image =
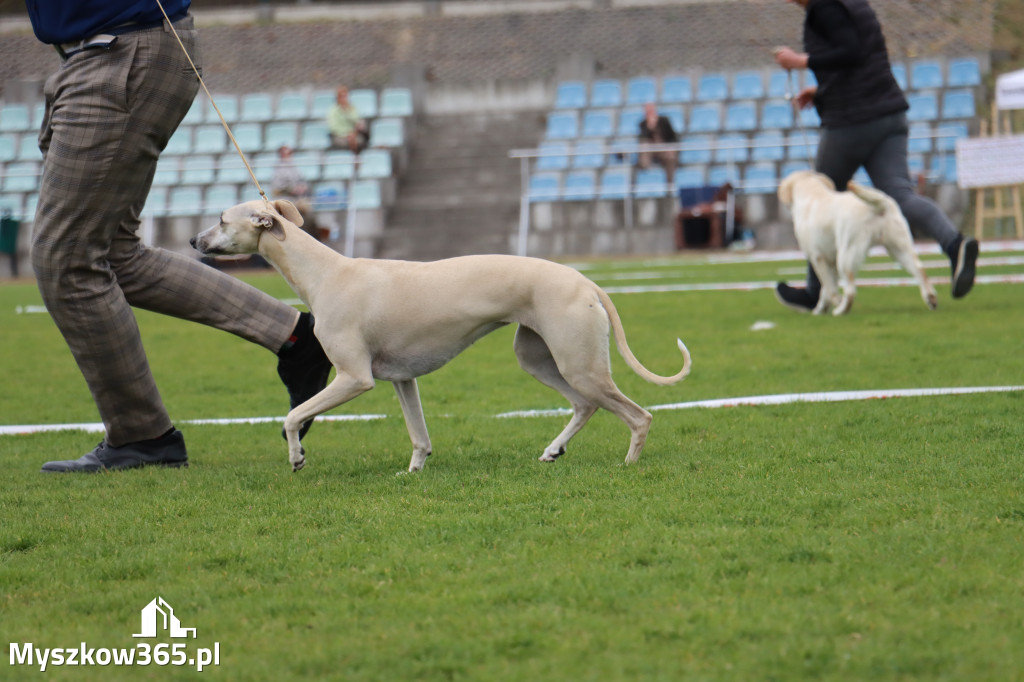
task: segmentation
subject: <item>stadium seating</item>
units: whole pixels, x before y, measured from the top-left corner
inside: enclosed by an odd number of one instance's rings
[[[690,124],[688,130],[693,133],[712,132],[718,132],[721,128],[721,110],[719,106],[715,104],[706,104],[692,107],[690,117]]]
[[[907,119],[910,121],[932,121],[938,119],[938,102],[935,94],[930,92],[910,94],[907,98],[910,107],[907,113]]]
[[[206,100],[204,121],[207,123],[213,123],[220,124],[221,120],[216,111],[219,110],[221,115],[230,124],[234,123],[238,121],[240,112],[239,99],[236,95],[220,94],[213,94],[213,101]]]
[[[677,169],[675,174],[674,183],[677,190],[680,188],[695,187],[701,187],[705,185],[705,174],[702,168],[690,166]]]
[[[656,79],[648,77],[637,77],[629,80],[627,87],[627,92],[625,104],[631,106],[643,105],[649,102],[658,102]]]
[[[284,120],[304,120],[309,118],[309,109],[306,97],[299,93],[288,93],[281,96],[278,100],[275,111],[275,120],[281,121]]]
[[[757,127],[757,110],[756,105],[752,102],[739,102],[728,105],[725,114],[724,130],[729,131],[754,131]]]
[[[699,165],[711,163],[714,152],[714,137],[710,135],[688,135],[682,141],[682,148],[680,154],[680,160],[683,165]]]
[[[641,107],[633,107],[622,110],[619,119],[617,130],[618,136],[630,136],[635,139],[639,131],[639,126],[644,117],[644,113]]]
[[[742,188],[745,193],[752,194],[767,194],[774,193],[777,187],[778,181],[775,164],[771,163],[751,163],[745,169],[743,175]]]
[[[714,156],[714,162],[739,163],[743,163],[749,160],[749,142],[746,135],[738,133],[728,133],[719,136]]]
[[[762,162],[767,161],[776,162],[784,160],[786,155],[785,141],[784,134],[778,130],[764,130],[755,134],[752,140],[751,156],[751,160],[757,162]]]
[[[623,104],[621,85],[618,80],[598,80],[592,85],[590,101],[590,106],[594,108],[611,107],[617,107]]]
[[[42,161],[42,154],[40,150],[37,137],[31,133],[22,135],[20,143],[18,147],[17,160],[22,161]]]
[[[921,154],[930,152],[932,148],[932,129],[930,123],[918,121],[911,124],[910,126],[908,142],[908,152],[912,154]]]
[[[920,60],[915,62],[911,65],[910,78],[910,85],[916,90],[941,88],[943,84],[942,66],[939,62],[930,60]]]
[[[691,79],[686,76],[669,76],[662,80],[661,94],[660,101],[666,104],[688,103],[692,101],[693,97]]]
[[[0,132],[20,132],[32,130],[32,126],[29,106],[22,104],[6,104],[0,110]]]
[[[942,102],[942,119],[973,118],[975,115],[975,102],[972,90],[948,90],[943,93]]]
[[[274,122],[267,124],[264,128],[264,142],[263,149],[267,151],[272,151],[276,150],[282,146],[287,146],[293,149],[297,148],[298,138],[298,124],[295,122],[285,122]]]
[[[240,104],[241,110],[240,121],[251,122],[266,122],[272,120],[273,116],[273,108],[271,95],[267,93],[251,93],[242,97]]]
[[[3,191],[11,193],[19,192],[23,193],[36,191],[38,187],[39,163],[32,161],[16,161],[5,165],[5,176],[3,180]]]
[[[382,208],[382,197],[380,183],[376,180],[356,180],[351,183],[350,188],[349,202],[352,207],[361,210],[373,210]]]
[[[665,169],[660,166],[654,166],[644,169],[639,169],[636,173],[633,185],[633,192],[635,197],[640,198],[657,198],[666,196],[669,191],[667,183],[667,175]]]
[[[902,63],[891,63],[891,69],[894,77],[897,83],[903,91],[908,90],[909,85],[906,66]]]
[[[792,127],[794,122],[793,107],[789,101],[766,101],[763,106],[761,117],[761,127],[765,129],[777,129],[784,130]]]
[[[413,103],[412,94],[410,90],[406,88],[385,88],[381,93],[380,98],[378,115],[382,117],[408,117],[413,115]],[[359,110],[364,117],[368,115]],[[355,202],[355,194],[353,199]]]
[[[561,174],[554,172],[536,172],[531,175],[528,192],[530,202],[539,201],[552,201],[559,198],[561,187]]]
[[[792,72],[779,69],[771,72],[767,91],[767,97],[774,99],[783,99],[796,93],[798,88]]]
[[[602,109],[598,110],[589,110],[584,113],[580,136],[585,138],[608,137],[614,134],[615,126],[615,110],[609,109]]]
[[[625,199],[630,192],[631,178],[631,170],[627,167],[606,168],[601,177],[600,190],[598,194],[599,198],[606,200],[616,200]]]
[[[542,154],[537,160],[535,168],[540,171],[563,170],[569,167],[569,158],[570,146],[567,142],[561,141],[544,141],[538,147],[538,151]]]
[[[263,151],[264,147],[263,134],[263,128],[261,124],[257,123],[238,123],[232,127],[232,133],[237,143],[244,153],[248,154]],[[214,153],[223,150],[219,148],[209,150]]]
[[[5,133],[0,135],[0,163],[16,160],[18,153],[18,148],[17,137],[15,134]]]
[[[181,163],[181,170],[180,183],[187,185],[207,185],[214,182],[216,174],[214,157],[209,155],[192,155],[184,158]]]
[[[586,85],[580,81],[567,81],[559,83],[556,87],[556,93],[554,107],[556,109],[578,109],[587,106],[587,92]]]
[[[378,96],[376,91],[371,89],[354,89],[349,92],[349,102],[364,120],[375,118],[379,115],[395,115],[404,116],[409,114],[380,114],[378,108]],[[389,106],[404,111],[407,104],[411,104],[411,99],[407,102],[400,102],[404,95],[390,94],[389,99]],[[336,94],[332,92],[330,103],[324,110],[323,115],[316,117],[323,119],[336,101]]]
[[[584,201],[593,199],[596,195],[596,187],[595,172],[592,170],[573,170],[566,175],[563,185],[562,195],[564,199],[572,201]]]
[[[404,129],[402,119],[398,118],[378,118],[373,120],[370,126],[370,144],[375,147],[381,147],[396,148],[401,147],[405,144]]]
[[[392,173],[392,162],[390,153],[385,150],[376,150],[373,149],[364,151],[361,155],[358,170],[358,177],[362,179],[368,178],[377,179],[381,179],[391,177]]]
[[[576,144],[575,153],[572,158],[571,166],[574,168],[600,168],[604,166],[605,145],[603,141],[599,140],[582,140]]]
[[[698,82],[696,99],[701,102],[714,101],[720,101],[728,99],[729,94],[729,90],[727,78],[724,74],[706,74],[701,76]]]
[[[967,58],[961,58],[950,61],[947,82],[948,87],[973,87],[981,85],[981,78],[980,67],[978,59],[969,57]]]
[[[739,71],[733,77],[732,98],[738,100],[754,100],[763,98],[765,94],[764,83],[761,73],[756,71]]]
[[[548,114],[547,120],[546,137],[549,139],[568,139],[577,138],[579,131],[579,118],[577,112],[557,111]]]

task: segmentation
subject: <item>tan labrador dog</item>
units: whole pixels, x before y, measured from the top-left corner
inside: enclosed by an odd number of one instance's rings
[[[930,309],[936,309],[938,302],[937,295],[929,281],[914,250],[910,229],[896,202],[881,191],[849,182],[847,192],[837,192],[831,180],[822,174],[806,170],[792,173],[779,184],[778,193],[780,201],[791,208],[796,238],[821,282],[821,292],[814,314],[824,314],[831,309],[834,315],[845,315],[852,307],[856,294],[855,276],[864,262],[871,247],[881,245],[918,283],[922,299]]]
[[[568,266],[540,259],[501,255],[468,256],[432,262],[414,262],[347,258],[300,230],[302,219],[290,202],[256,200],[229,208],[218,224],[193,237],[190,244],[204,255],[259,253],[280,272],[315,317],[315,333],[336,370],[336,376],[322,392],[288,412],[284,425],[293,471],[303,468],[305,460],[298,433],[301,424],[373,388],[377,379],[394,382],[414,449],[408,471],[420,471],[431,449],[415,378],[438,369],[478,339],[503,325],[519,324],[513,347],[522,369],[566,397],[574,409],[571,421],[541,454],[540,461],[552,462],[565,452],[566,445],[600,407],[622,418],[632,433],[626,463],[636,462],[646,441],[652,416],[620,392],[612,379],[608,342],[611,329],[620,353],[632,370],[649,382],[664,385],[676,384],[690,373],[691,359],[685,344],[676,339],[685,363],[676,375],[664,378],[645,369],[630,351],[617,311],[604,290]]]

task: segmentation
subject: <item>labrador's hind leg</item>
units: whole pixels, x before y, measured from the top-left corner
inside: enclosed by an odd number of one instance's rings
[[[552,462],[565,453],[567,444],[582,428],[598,408],[575,391],[562,376],[546,344],[539,334],[524,326],[519,326],[515,337],[514,350],[521,367],[539,381],[561,393],[572,405],[573,415],[569,423],[563,430],[545,449],[539,460],[546,462]]]

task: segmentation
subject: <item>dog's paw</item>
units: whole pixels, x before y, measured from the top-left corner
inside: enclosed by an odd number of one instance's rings
[[[292,466],[293,473],[298,471],[304,468],[306,461],[304,457],[298,461],[293,463]]]
[[[930,294],[926,300],[927,307],[931,310],[936,310],[938,307],[938,297],[934,294]]]
[[[551,450],[547,450],[539,457],[539,461],[546,462],[555,462],[560,456],[564,455],[566,451],[563,446],[556,451]]]

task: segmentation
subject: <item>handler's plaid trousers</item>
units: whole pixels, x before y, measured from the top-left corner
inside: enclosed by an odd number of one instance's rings
[[[172,426],[146,358],[132,306],[206,324],[233,333],[276,352],[286,342],[299,316],[295,309],[190,257],[143,245],[138,234],[141,211],[153,180],[158,156],[189,109],[199,85],[182,50],[166,25],[121,35],[108,49],[90,49],[71,56],[45,84],[46,110],[39,141],[44,157],[38,206],[33,229],[32,260],[42,297],[85,377],[113,446],[159,436]],[[190,16],[174,24],[196,65],[201,64],[197,35]]]

